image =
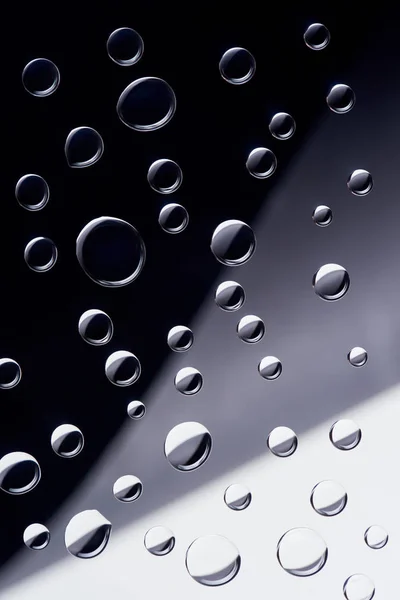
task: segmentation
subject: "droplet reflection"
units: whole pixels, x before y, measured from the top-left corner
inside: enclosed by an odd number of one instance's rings
[[[194,580],[203,585],[212,587],[223,585],[229,582],[238,574],[241,564],[241,558],[238,550],[234,544],[226,538],[220,535],[206,535],[195,540],[189,547],[186,553],[186,567],[188,572]]]
[[[207,460],[210,455],[212,446],[212,440],[211,435],[207,428],[201,424],[196,422],[185,422],[175,426],[168,434],[165,441],[164,452],[167,459],[171,466],[180,471],[191,471],[197,469]]]

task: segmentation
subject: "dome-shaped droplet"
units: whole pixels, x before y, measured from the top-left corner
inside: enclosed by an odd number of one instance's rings
[[[267,356],[262,358],[258,366],[258,371],[261,376],[265,379],[270,380],[274,380],[281,376],[282,370],[282,363],[277,357],[273,356]]]
[[[291,138],[295,132],[296,126],[295,122],[293,118],[290,114],[284,112],[280,112],[275,114],[272,118],[269,125],[269,129],[271,134],[277,139],[281,140],[285,140]]]
[[[116,480],[113,486],[113,491],[114,497],[118,500],[122,502],[132,502],[138,499],[142,495],[143,489],[143,485],[141,481],[138,477],[131,475],[125,475]]]
[[[47,527],[42,524],[38,523],[33,523],[27,527],[24,531],[23,536],[23,541],[27,547],[33,550],[41,550],[47,547],[50,541],[50,533]]]
[[[348,179],[347,184],[348,188],[354,195],[361,196],[365,196],[372,190],[373,186],[373,180],[371,174],[367,171],[363,169],[357,169],[352,172]]]
[[[28,92],[32,95],[38,97],[45,97],[51,95],[58,88],[60,81],[60,74],[56,65],[50,60],[43,58],[37,58],[28,63],[23,70],[22,77],[22,82],[25,89]]]
[[[8,358],[2,358],[0,361],[0,389],[10,389],[16,386],[20,382],[22,375],[21,367],[15,360]]]
[[[329,206],[323,205],[318,205],[314,210],[312,216],[314,223],[320,227],[324,227],[329,226],[333,219],[333,215],[332,211]]]
[[[330,440],[334,446],[338,449],[345,451],[351,450],[359,444],[361,440],[362,434],[361,430],[355,422],[349,419],[342,419],[335,422],[332,426],[329,434]]]
[[[130,418],[134,420],[138,420],[144,417],[144,416],[146,412],[146,408],[144,404],[140,401],[132,401],[128,404],[127,409],[127,413]]]
[[[34,489],[39,482],[41,477],[41,472],[39,464],[35,458],[27,453],[18,451],[4,455],[0,461],[0,488],[7,493],[14,495],[20,495],[29,492]]]
[[[147,531],[144,538],[144,544],[146,549],[152,554],[156,556],[162,556],[170,553],[173,549],[175,545],[175,538],[173,532],[165,526],[156,526]]]
[[[94,129],[89,127],[83,126],[74,129],[68,134],[65,145],[65,154],[68,165],[72,168],[83,168],[91,166],[99,161],[104,151],[104,145],[101,135]]]
[[[64,424],[57,427],[53,432],[51,438],[51,446],[55,453],[61,457],[66,458],[72,458],[78,455],[82,450],[84,446],[84,438],[80,429],[73,425],[69,424]]]
[[[133,384],[139,379],[141,372],[141,366],[138,358],[132,353],[128,351],[121,350],[113,353],[107,358],[105,369],[105,373],[110,382],[119,387],[125,387]]]
[[[361,347],[353,347],[347,355],[348,360],[351,365],[355,367],[361,367],[365,365],[368,359],[368,355],[366,350]]]
[[[145,245],[138,231],[130,224],[123,220],[111,217],[102,217],[90,221],[81,231],[76,242],[76,254],[80,265],[87,275],[95,282],[105,287],[119,287],[127,285],[134,281],[140,274],[144,265],[146,256]]]
[[[134,81],[126,87],[120,96],[117,105],[117,113],[122,122],[128,127],[137,131],[154,131],[166,125],[173,118],[176,108],[176,98],[173,90],[164,80],[154,77],[144,77]]]
[[[310,500],[312,506],[316,512],[323,516],[331,517],[337,515],[343,511],[347,503],[347,494],[342,485],[335,481],[330,480],[326,480],[317,484],[312,491]]]
[[[270,149],[259,147],[251,151],[246,162],[246,167],[249,173],[254,177],[258,179],[265,179],[273,175],[277,167],[277,160],[275,154]]]
[[[121,66],[131,66],[138,62],[142,57],[144,50],[144,43],[142,37],[133,29],[125,27],[114,30],[110,35],[106,44],[108,56],[110,57],[112,61]]]
[[[182,170],[177,163],[169,159],[160,159],[152,163],[148,171],[147,179],[152,189],[162,194],[170,194],[176,191],[181,185],[183,178]]]
[[[196,369],[192,367],[186,367],[179,370],[175,377],[174,383],[177,390],[181,393],[185,395],[193,395],[199,392],[203,385],[203,377],[201,373]]]
[[[78,329],[81,336],[87,343],[97,346],[107,344],[112,338],[114,329],[113,324],[109,316],[103,311],[96,309],[90,309],[83,313],[79,320]]]
[[[280,564],[285,571],[295,576],[302,577],[306,577],[314,575],[322,569],[326,563],[328,555],[328,550],[325,542],[318,533],[310,529],[301,527],[292,529],[285,533],[279,541],[277,549],[277,557]]]
[[[50,194],[48,183],[41,176],[34,174],[26,174],[18,180],[15,190],[15,197],[20,205],[27,210],[32,211],[37,211],[42,209],[49,202]]]
[[[197,582],[206,586],[219,586],[228,583],[238,574],[241,564],[241,558],[237,547],[228,539],[220,535],[206,535],[195,540],[189,547],[186,553],[186,568],[191,577]]]
[[[322,299],[328,301],[335,301],[341,299],[347,292],[350,286],[350,279],[347,271],[341,266],[337,264],[326,264],[319,269],[314,275],[312,283],[315,293]]]
[[[191,471],[200,467],[208,458],[211,452],[212,444],[212,440],[211,435],[207,428],[201,424],[196,422],[185,422],[177,425],[169,432],[165,440],[164,453],[171,466],[180,471]]]
[[[253,76],[256,70],[256,62],[252,54],[246,49],[238,47],[234,47],[226,51],[223,55],[219,63],[219,68],[222,78],[229,83],[236,85],[247,83]]]
[[[343,592],[346,600],[371,600],[375,595],[375,588],[374,584],[370,578],[363,574],[354,574],[347,579],[344,584],[343,588]]]
[[[356,100],[355,94],[353,90],[347,85],[343,84],[338,84],[333,86],[327,96],[326,100],[329,108],[334,112],[338,114],[342,114],[347,113],[354,107]]]
[[[389,537],[387,531],[382,527],[377,525],[373,525],[368,528],[365,532],[364,537],[365,543],[372,549],[380,549],[384,547],[388,542]]]
[[[221,223],[215,230],[212,236],[211,245],[211,250],[217,260],[226,266],[239,266],[247,262],[253,256],[256,246],[256,240],[254,232],[248,225],[241,221],[237,220],[229,220]]]
[[[52,240],[46,237],[38,237],[31,240],[27,245],[24,251],[24,259],[29,268],[36,272],[47,272],[55,265],[58,257],[58,251],[56,245]]]
[[[65,529],[65,546],[69,553],[78,558],[87,559],[96,557],[106,548],[111,534],[112,525],[98,510],[85,510],[72,517]]]
[[[215,293],[215,302],[223,311],[232,312],[238,310],[242,307],[245,301],[245,292],[243,288],[239,283],[232,281],[225,281],[218,286]]]
[[[193,344],[194,340],[194,336],[192,331],[188,327],[184,326],[174,326],[169,332],[167,337],[167,341],[168,345],[173,351],[178,352],[184,352],[190,349]]]
[[[279,457],[289,457],[296,451],[298,444],[298,440],[297,436],[293,430],[285,426],[278,426],[271,431],[267,439],[267,445],[270,451],[275,455]]]
[[[256,343],[260,341],[263,337],[265,333],[265,326],[263,321],[258,316],[252,315],[246,315],[238,322],[237,327],[237,333],[239,338],[243,341],[247,343]]]
[[[308,27],[304,34],[304,39],[305,43],[310,49],[317,50],[321,50],[327,47],[330,41],[330,34],[327,28],[323,24],[319,23],[314,23]]]
[[[187,210],[182,206],[178,204],[174,203],[170,203],[162,208],[160,212],[158,222],[162,229],[166,232],[171,234],[175,234],[180,233],[185,230],[188,224],[189,220],[189,216]]]
[[[231,484],[226,490],[224,496],[224,500],[227,506],[231,509],[235,511],[240,511],[246,509],[250,505],[252,498],[250,491],[242,484]]]

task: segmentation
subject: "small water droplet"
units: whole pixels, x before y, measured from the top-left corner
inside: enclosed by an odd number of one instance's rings
[[[112,526],[110,522],[97,510],[85,510],[72,517],[65,529],[65,546],[69,553],[78,558],[87,559],[93,558],[99,555],[106,547],[110,538]]]
[[[39,464],[35,458],[27,453],[18,451],[4,455],[0,461],[0,488],[7,493],[14,495],[19,495],[27,493],[34,489],[39,482],[41,477],[41,472]]]
[[[170,553],[173,549],[175,545],[175,538],[173,532],[165,526],[156,526],[147,531],[144,538],[144,544],[146,549],[152,554],[156,556],[162,556]]]
[[[279,112],[274,115],[271,120],[269,126],[270,133],[277,139],[281,140],[285,140],[291,138],[295,132],[296,128],[295,122],[293,118],[290,114],[283,112]]]
[[[246,49],[238,47],[234,47],[226,51],[223,55],[219,63],[219,68],[222,78],[229,83],[236,85],[244,84],[251,80],[256,70],[256,62],[252,54]]]
[[[326,480],[317,484],[312,491],[310,500],[313,508],[320,515],[329,517],[337,515],[343,511],[347,504],[347,494],[343,487],[337,482],[330,480]]]
[[[325,542],[318,533],[308,528],[294,528],[285,533],[279,541],[277,549],[277,557],[280,564],[285,571],[295,576],[302,577],[306,577],[314,575],[322,569],[326,563],[328,556],[328,549]]]
[[[131,475],[125,475],[116,480],[113,486],[113,493],[115,498],[120,501],[125,503],[132,502],[136,500],[142,495],[143,489],[143,485],[141,481],[138,477]]]
[[[162,208],[159,215],[159,224],[164,231],[171,234],[175,234],[180,233],[185,230],[188,224],[189,220],[189,216],[187,210],[182,206],[178,204],[174,203],[170,203]]]
[[[345,451],[351,450],[359,444],[361,440],[362,434],[361,430],[355,422],[349,419],[342,419],[335,422],[332,426],[329,434],[330,440],[334,446],[338,449]]]
[[[126,87],[120,96],[117,105],[117,113],[121,121],[130,128],[137,131],[154,131],[166,125],[171,120],[175,113],[176,107],[176,97],[171,87],[164,80],[154,77],[144,77],[134,81]]]
[[[327,47],[330,41],[330,34],[327,28],[323,24],[319,23],[314,23],[308,27],[304,34],[304,39],[305,43],[310,49],[317,50],[321,50]]]
[[[333,86],[327,96],[326,100],[329,108],[334,112],[338,114],[344,114],[349,112],[354,106],[356,101],[356,97],[354,92],[348,85],[344,84],[338,84]]]
[[[23,536],[23,541],[27,547],[33,550],[41,550],[47,547],[50,541],[50,533],[47,527],[42,524],[37,523],[33,523],[27,527],[24,531]]]
[[[229,312],[237,311],[242,307],[245,301],[245,292],[242,286],[238,283],[234,281],[225,281],[218,286],[215,293],[215,303],[223,310]]]
[[[22,375],[22,371],[20,366],[15,360],[8,358],[2,358],[0,361],[0,389],[10,389],[16,386],[20,382]]]
[[[231,509],[235,511],[240,511],[246,509],[250,505],[252,498],[250,491],[242,484],[231,484],[226,490],[224,496],[224,500],[227,506]]]
[[[312,216],[314,223],[320,227],[324,227],[329,226],[333,219],[333,215],[332,211],[329,206],[323,205],[318,205],[314,210]]]
[[[270,380],[274,380],[281,376],[282,370],[282,363],[277,357],[273,356],[267,356],[262,358],[258,366],[258,371],[261,376],[265,379]]]
[[[82,432],[76,426],[69,424],[63,424],[54,430],[51,437],[51,444],[52,448],[57,455],[64,458],[71,458],[77,456],[82,450],[84,446],[84,438]]]
[[[58,256],[58,251],[56,246],[52,240],[46,237],[38,237],[31,240],[27,245],[24,251],[24,258],[26,263],[30,269],[36,272],[47,272],[56,264]]]
[[[265,332],[265,326],[263,321],[258,316],[252,315],[246,315],[241,319],[237,325],[237,334],[241,340],[247,343],[256,343],[260,341],[264,336]]]
[[[228,583],[238,574],[241,564],[241,558],[238,550],[234,544],[226,538],[220,535],[208,535],[196,539],[189,547],[186,553],[186,567],[189,574],[194,580],[203,585],[208,586],[219,586]]]
[[[169,159],[160,159],[152,163],[148,171],[147,178],[149,184],[153,190],[162,194],[170,194],[176,191],[181,185],[183,178],[182,170],[177,163]]]
[[[315,293],[322,299],[328,301],[335,301],[341,299],[347,292],[350,286],[350,279],[347,271],[340,265],[331,263],[323,266],[314,274],[312,283]]]
[[[249,173],[254,177],[258,179],[265,179],[271,176],[276,171],[277,165],[277,160],[275,154],[270,149],[259,147],[251,151],[246,162],[246,167]]]
[[[130,28],[124,27],[111,32],[106,45],[108,55],[112,61],[121,66],[132,66],[140,60],[144,51],[144,42],[140,35],[134,30]]]
[[[369,577],[363,574],[354,574],[348,578],[344,584],[343,588],[343,592],[346,600],[372,600],[375,594],[375,588],[374,584]]]
[[[28,63],[23,70],[22,77],[22,82],[24,87],[27,92],[36,97],[46,97],[54,93],[58,87],[60,82],[60,74],[56,65],[50,60],[43,58],[37,58]]]
[[[83,313],[79,320],[78,326],[78,330],[83,340],[89,344],[97,346],[107,344],[112,338],[114,329],[113,324],[109,316],[103,311],[96,309],[90,309]]]
[[[364,535],[364,539],[367,545],[372,549],[381,549],[387,545],[389,537],[387,531],[382,527],[377,525],[373,525],[366,530]]]
[[[37,211],[43,209],[48,202],[50,197],[50,193],[48,184],[41,176],[34,174],[26,174],[18,180],[15,190],[15,196],[20,206],[30,211]]]
[[[109,381],[115,385],[121,387],[126,387],[133,384],[139,379],[141,372],[141,367],[139,359],[132,353],[124,350],[120,350],[113,353],[107,358],[105,366],[105,373]]]
[[[174,326],[169,332],[167,337],[167,341],[168,345],[173,351],[178,352],[184,352],[190,349],[193,344],[194,340],[194,336],[192,331],[188,327],[184,326]]]
[[[74,129],[68,134],[65,145],[65,154],[68,165],[72,168],[83,168],[91,166],[99,161],[104,151],[104,145],[101,135],[94,129],[89,127],[83,126]]]
[[[361,347],[353,347],[347,355],[348,360],[351,365],[355,367],[361,367],[365,365],[368,359],[368,355],[365,349]]]
[[[144,404],[140,401],[132,401],[128,404],[127,409],[127,413],[130,418],[134,420],[137,420],[143,418],[146,412],[146,408]]]
[[[193,395],[199,392],[203,385],[203,377],[201,373],[196,369],[192,367],[185,367],[180,370],[175,377],[174,383],[177,390],[181,393],[185,395]]]
[[[373,186],[373,180],[371,174],[367,171],[363,169],[356,169],[349,177],[347,183],[348,188],[354,195],[359,196],[365,196],[372,190]]]
[[[267,439],[267,445],[269,449],[275,456],[282,457],[289,457],[296,451],[298,444],[298,438],[293,430],[284,426],[278,426],[271,431]]]
[[[211,435],[207,428],[201,424],[196,422],[185,422],[177,425],[169,432],[165,440],[164,453],[171,466],[180,471],[192,471],[200,467],[207,460],[210,455],[212,446],[212,440]]]
[[[241,221],[237,220],[229,220],[221,223],[215,230],[212,236],[211,245],[211,250],[217,260],[226,266],[239,266],[248,262],[254,253],[256,246],[256,239],[253,231],[248,225]]]

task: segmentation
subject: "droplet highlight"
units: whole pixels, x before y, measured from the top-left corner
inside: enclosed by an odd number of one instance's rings
[[[114,329],[113,324],[109,316],[104,312],[98,309],[91,309],[84,312],[81,316],[78,323],[78,331],[84,341],[91,345],[98,346],[107,344],[112,338]]]
[[[38,523],[33,523],[24,530],[23,537],[24,544],[29,548],[33,550],[41,550],[47,547],[50,541],[50,533],[47,527],[42,524]]]
[[[314,23],[308,27],[303,36],[305,44],[312,50],[322,50],[327,47],[330,41],[330,34],[328,29],[323,24],[319,23]]]
[[[318,533],[308,528],[294,528],[285,533],[279,541],[277,548],[277,556],[279,563],[284,570],[292,575],[300,577],[306,577],[314,575],[320,571],[325,565],[328,557],[328,549],[325,542]]]
[[[146,412],[146,408],[144,404],[140,401],[132,401],[128,404],[127,409],[127,413],[130,418],[134,420],[138,420],[143,418],[144,417]]]
[[[68,552],[77,558],[88,559],[98,556],[106,547],[110,538],[112,526],[110,522],[97,510],[85,510],[72,517],[65,529],[65,546]]]
[[[176,107],[176,97],[171,87],[164,80],[154,77],[144,77],[134,81],[126,87],[120,96],[116,107],[117,113],[121,121],[128,127],[137,131],[153,131],[159,129],[169,123],[175,113]]]
[[[370,578],[363,574],[354,574],[348,578],[344,584],[343,588],[343,592],[346,600],[372,600],[375,594],[375,588],[374,584]]]
[[[323,516],[330,517],[337,515],[343,511],[347,504],[347,494],[342,485],[335,481],[329,480],[318,483],[312,490],[310,501],[312,506],[317,513]]]
[[[173,549],[175,545],[175,537],[172,531],[166,527],[162,526],[156,526],[147,531],[144,538],[144,544],[146,549],[152,554],[156,556],[163,556],[170,553]]]
[[[329,437],[332,444],[339,450],[348,451],[354,449],[360,443],[362,436],[361,430],[355,422],[349,419],[342,419],[335,422],[330,429]]]
[[[250,175],[258,179],[265,179],[273,175],[277,167],[277,160],[275,154],[270,149],[259,147],[251,151],[246,162],[246,167]]]
[[[113,353],[107,358],[105,366],[105,373],[109,381],[113,384],[120,387],[126,387],[131,385],[139,379],[141,372],[141,366],[138,358],[133,353],[124,350],[120,350]]]
[[[315,224],[320,227],[326,227],[331,224],[333,219],[333,215],[332,211],[329,206],[323,205],[319,205],[313,210],[312,218]]]
[[[175,203],[170,203],[162,208],[159,214],[159,218],[158,220],[159,224],[164,231],[170,234],[178,234],[185,230],[189,222],[189,216],[187,210],[182,205]]]
[[[7,493],[14,495],[21,495],[29,492],[33,490],[39,482],[41,478],[41,470],[39,464],[35,458],[27,453],[18,451],[4,455],[0,461],[0,488]]]
[[[193,395],[199,392],[203,385],[203,377],[201,373],[196,368],[192,367],[187,367],[180,369],[175,377],[174,383],[176,388],[181,394],[188,395]]]
[[[357,196],[365,196],[372,190],[373,186],[373,180],[371,174],[367,171],[363,169],[357,169],[352,172],[348,179],[347,184],[348,188],[351,192],[353,194]]]
[[[6,390],[14,388],[20,382],[22,375],[22,371],[20,365],[14,360],[10,358],[2,358],[0,361],[0,389]]]
[[[294,135],[296,128],[295,120],[293,118],[290,114],[283,112],[279,112],[274,115],[271,120],[269,126],[270,133],[277,139],[281,140],[285,140],[289,139]]]
[[[258,371],[261,376],[265,379],[270,380],[274,380],[278,378],[282,373],[282,363],[277,357],[273,356],[267,356],[262,358],[258,366]]]
[[[362,367],[367,363],[368,357],[367,351],[361,347],[353,347],[347,355],[348,360],[351,365],[355,367]]]
[[[344,84],[338,84],[333,86],[327,96],[326,99],[328,106],[334,113],[340,114],[344,114],[349,112],[354,106],[356,101],[356,97],[354,92],[348,85]]]
[[[107,41],[106,47],[109,58],[115,63],[121,66],[131,66],[137,63],[141,58],[144,52],[144,43],[142,38],[137,31],[131,28],[123,27],[115,30],[111,33]]]
[[[80,429],[73,425],[69,424],[62,424],[53,431],[51,438],[51,445],[54,452],[59,456],[65,458],[72,458],[77,456],[82,450],[84,446],[84,438]]]
[[[271,431],[267,439],[267,445],[270,451],[277,457],[289,457],[296,451],[298,444],[298,440],[297,436],[293,430],[285,426],[278,426]]]
[[[365,532],[364,537],[365,543],[372,549],[381,549],[387,545],[389,537],[387,531],[382,527],[377,525],[373,525],[368,528]]]
[[[243,287],[238,283],[234,281],[225,281],[218,285],[214,298],[218,307],[225,311],[230,312],[237,311],[243,306],[246,297]]]
[[[152,163],[148,171],[147,178],[150,187],[155,191],[161,194],[171,194],[178,190],[182,183],[183,177],[182,171],[177,163],[169,159],[159,159]]]
[[[312,283],[315,293],[322,299],[328,301],[335,301],[341,299],[347,293],[350,286],[350,278],[347,271],[340,265],[331,263],[321,267],[314,275]]]
[[[49,201],[50,195],[49,187],[44,178],[36,174],[26,174],[18,180],[15,190],[15,196],[18,203],[27,210],[32,211],[37,211],[43,209]]]
[[[189,574],[194,580],[203,585],[213,587],[223,585],[229,582],[238,574],[241,564],[241,557],[238,549],[231,541],[220,535],[208,535],[196,539],[189,547],[186,553],[186,567]]]
[[[240,339],[244,342],[250,344],[258,343],[264,336],[265,332],[265,325],[263,321],[258,316],[254,315],[246,315],[238,322],[237,327],[237,334]]]
[[[211,435],[207,428],[197,422],[185,422],[177,425],[169,432],[165,440],[164,451],[165,456],[171,466],[180,471],[192,471],[203,465],[210,455],[212,447],[212,440]]]
[[[229,220],[221,223],[215,230],[212,236],[211,245],[211,250],[217,260],[226,266],[239,266],[248,262],[255,252],[256,246],[256,240],[254,232],[248,225],[241,221],[237,220]]]
[[[246,49],[239,47],[235,47],[226,51],[223,55],[219,63],[219,68],[222,78],[227,82],[234,85],[241,85],[246,83],[251,80],[255,73],[256,69],[256,62],[252,54]]]
[[[102,138],[96,130],[90,127],[82,126],[74,129],[68,134],[65,145],[65,154],[68,165],[72,168],[83,168],[91,166],[98,162],[103,154],[104,150],[104,143]]]
[[[28,93],[36,97],[47,97],[54,93],[58,88],[60,81],[60,73],[56,65],[48,59],[42,58],[37,58],[28,63],[23,70],[22,77],[22,82],[23,86]]]
[[[143,490],[143,485],[141,481],[138,477],[131,475],[124,475],[116,480],[113,486],[113,494],[116,499],[122,502],[126,503],[135,501],[141,497]]]
[[[226,505],[231,509],[235,511],[241,511],[247,508],[250,504],[252,499],[252,495],[248,489],[244,485],[240,484],[231,484],[226,490],[224,496],[224,500]]]
[[[168,332],[167,341],[168,345],[170,349],[176,352],[184,352],[190,349],[194,342],[194,336],[192,331],[188,327],[184,326],[175,326]]]
[[[38,237],[31,240],[26,246],[24,252],[24,259],[28,267],[32,270],[39,273],[42,272],[46,272],[53,268],[57,261],[58,255],[58,251],[56,245],[50,238],[44,237]]]

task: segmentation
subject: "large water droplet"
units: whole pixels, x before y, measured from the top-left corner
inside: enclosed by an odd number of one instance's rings
[[[327,103],[329,108],[334,112],[338,114],[342,114],[347,113],[354,107],[356,100],[355,94],[353,90],[347,85],[343,84],[338,84],[333,86],[326,98]]]
[[[269,125],[269,129],[272,135],[277,139],[281,140],[285,140],[291,138],[295,132],[296,126],[295,122],[293,118],[290,114],[284,112],[280,112],[275,114],[272,118]]]
[[[110,382],[119,387],[126,387],[133,384],[139,379],[141,372],[141,366],[138,358],[133,353],[124,350],[120,350],[113,353],[107,358],[105,366],[105,373]]]
[[[314,223],[320,227],[326,227],[331,223],[333,219],[333,215],[332,211],[329,206],[323,205],[318,205],[314,210],[312,216]]]
[[[181,393],[185,395],[193,395],[199,392],[203,385],[203,377],[201,373],[196,369],[192,367],[185,367],[178,371],[175,377],[174,383],[177,390]]]
[[[181,185],[183,178],[182,170],[177,163],[169,159],[160,159],[152,163],[148,171],[147,179],[152,189],[162,194],[170,194],[176,191]]]
[[[83,168],[91,166],[99,161],[104,151],[104,145],[101,135],[94,129],[89,127],[83,126],[74,129],[68,134],[65,145],[65,154],[68,165],[72,168]]]
[[[226,490],[224,496],[224,500],[227,506],[231,509],[235,511],[240,511],[246,509],[250,505],[252,498],[250,491],[242,484],[231,484]]]
[[[265,179],[273,175],[277,167],[277,160],[275,154],[270,149],[259,147],[251,151],[246,162],[246,167],[249,173],[254,177],[258,179]]]
[[[186,567],[188,572],[194,580],[201,584],[208,586],[219,586],[228,583],[238,574],[241,564],[241,558],[238,550],[234,544],[226,538],[220,535],[208,535],[196,539],[189,547],[186,553]]]
[[[37,211],[42,209],[49,202],[50,194],[48,183],[41,176],[34,174],[26,174],[18,180],[15,190],[15,197],[20,205],[27,210],[32,211]]]
[[[374,584],[370,578],[363,574],[354,574],[348,578],[344,584],[343,588],[343,592],[346,600],[372,600],[375,594],[375,588]]]
[[[173,549],[175,545],[175,538],[173,532],[165,526],[156,526],[147,531],[144,538],[144,544],[146,549],[152,554],[158,556],[162,556],[170,553]]]
[[[312,506],[316,512],[323,516],[331,517],[337,515],[345,509],[347,502],[347,494],[343,487],[335,481],[330,480],[326,480],[317,484],[312,491],[310,500]]]
[[[20,495],[29,492],[34,489],[39,482],[41,477],[41,472],[39,464],[35,458],[27,453],[18,451],[4,455],[0,461],[0,488],[7,493],[14,495]]]
[[[226,51],[223,55],[219,63],[219,68],[222,78],[229,83],[236,85],[247,83],[253,76],[256,70],[256,62],[252,54],[246,49],[238,47],[234,47]]]
[[[16,386],[20,382],[22,375],[21,367],[15,360],[8,358],[2,358],[0,361],[0,389],[10,389]]]
[[[167,337],[167,341],[168,345],[173,351],[178,352],[183,352],[189,350],[193,344],[194,340],[194,336],[192,331],[188,327],[184,326],[174,326],[169,332]]]
[[[387,531],[382,527],[377,525],[373,525],[366,530],[364,535],[364,539],[367,545],[372,549],[380,549],[384,547],[388,542],[389,537]]]
[[[310,49],[317,50],[321,50],[327,47],[330,41],[330,34],[327,28],[323,24],[319,23],[314,23],[308,27],[304,34],[304,39],[305,43]]]
[[[146,408],[144,404],[140,401],[132,401],[128,404],[127,409],[127,413],[130,418],[134,420],[138,420],[144,417],[144,416],[146,412]]]
[[[355,347],[351,349],[347,356],[349,362],[352,366],[357,367],[361,367],[365,365],[368,359],[368,355],[366,350],[361,347]]]
[[[242,307],[245,301],[245,292],[243,288],[239,283],[232,281],[225,281],[218,286],[215,293],[215,302],[223,311],[232,312],[238,310]]]
[[[35,97],[45,97],[50,95],[55,92],[59,85],[60,81],[60,74],[56,65],[50,60],[43,58],[37,58],[28,63],[23,70],[22,77],[22,82],[25,90]]]
[[[270,451],[275,455],[279,457],[289,457],[296,451],[298,444],[297,436],[293,430],[285,426],[278,426],[271,431],[267,439],[267,445]]]
[[[27,547],[33,550],[41,550],[47,547],[50,541],[50,533],[47,527],[42,524],[38,523],[33,523],[27,527],[24,531],[23,536],[23,541]]]
[[[256,239],[253,231],[248,225],[241,221],[237,220],[229,220],[221,223],[215,230],[212,236],[211,245],[211,250],[217,260],[226,266],[239,266],[249,261],[254,253],[256,246]]]
[[[137,131],[154,131],[166,125],[173,118],[176,108],[176,100],[175,95],[172,89],[164,80],[154,77],[144,77],[136,80],[127,86],[120,96],[117,105],[117,113],[122,122],[127,126]]]
[[[138,477],[131,475],[125,475],[116,480],[113,486],[113,491],[114,497],[118,500],[122,502],[132,502],[138,499],[142,495],[143,489],[143,485],[141,481]]]
[[[349,419],[342,419],[335,422],[332,426],[330,430],[329,436],[332,443],[336,448],[345,451],[351,450],[359,444],[361,440],[362,434],[361,430],[355,422]]]
[[[111,534],[112,525],[98,510],[85,510],[72,517],[65,529],[65,546],[69,553],[78,558],[87,559],[96,557],[106,548]]]
[[[326,563],[328,555],[328,550],[325,542],[318,533],[308,528],[294,528],[285,533],[279,541],[277,549],[277,557],[280,564],[285,571],[295,576],[302,577],[306,577],[314,575],[322,569]]]
[[[314,274],[312,283],[315,293],[322,299],[328,301],[335,301],[341,299],[347,292],[350,286],[350,279],[347,271],[340,265],[331,263],[323,266]]]
[[[38,237],[31,240],[27,245],[24,251],[24,259],[29,268],[36,272],[47,272],[55,265],[58,257],[58,251],[56,245],[52,240],[46,237]]]
[[[140,35],[134,30],[130,28],[125,27],[114,30],[110,35],[106,44],[108,56],[117,64],[121,66],[131,66],[138,62],[142,57],[144,50],[144,42]]]
[[[84,438],[82,432],[76,426],[69,424],[62,424],[53,431],[51,438],[51,446],[55,453],[61,457],[66,458],[71,458],[77,456],[82,450],[84,446]]]
[[[367,171],[363,169],[357,169],[352,172],[348,179],[347,184],[348,188],[354,195],[361,196],[365,196],[372,190],[373,186],[373,180],[371,174]]]
[[[212,444],[212,440],[211,435],[207,428],[201,424],[196,422],[185,422],[177,425],[168,433],[165,441],[164,452],[167,459],[171,466],[180,471],[191,471],[200,467],[208,458],[211,452]]]
[[[258,371],[261,376],[265,379],[270,380],[274,380],[281,376],[282,370],[282,363],[277,357],[273,356],[267,356],[262,358],[258,366]]]
[[[189,216],[187,211],[184,207],[179,204],[174,203],[170,203],[162,208],[160,212],[158,221],[162,229],[168,233],[172,234],[176,234],[181,232],[185,230],[188,224],[189,220]]]
[[[113,324],[109,316],[103,311],[96,309],[90,309],[83,313],[79,320],[78,329],[81,336],[87,343],[97,346],[107,344],[112,338],[114,329]]]
[[[265,333],[265,326],[263,321],[258,316],[252,315],[246,315],[238,322],[237,327],[237,333],[239,338],[243,341],[247,343],[256,343],[260,341],[263,337]]]

